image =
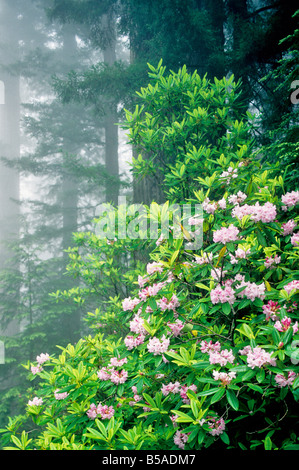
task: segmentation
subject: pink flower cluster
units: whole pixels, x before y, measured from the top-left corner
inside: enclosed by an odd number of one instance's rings
[[[147,301],[149,297],[157,295],[158,292],[164,287],[165,283],[161,282],[157,283],[156,283],[143,289],[138,293],[139,297],[142,301]]]
[[[213,371],[213,376],[215,380],[220,380],[223,386],[225,386],[231,383],[232,379],[236,378],[236,373],[232,371],[228,372],[229,373],[221,372],[220,372],[216,370]]]
[[[43,370],[42,365],[42,364],[50,359],[50,357],[48,353],[41,353],[40,355],[36,357],[37,362],[38,364],[37,366],[31,365],[31,370],[32,374],[36,375],[36,374],[41,372]]]
[[[277,314],[278,314],[281,307],[278,303],[271,300],[268,303],[263,305],[263,312],[266,316],[266,320],[268,321],[270,319],[275,320],[278,318]]]
[[[228,362],[233,363],[235,358],[232,352],[232,350],[225,349],[219,352],[217,351],[210,352],[209,355],[209,360],[210,364],[220,364],[221,366],[225,366]]]
[[[284,291],[285,290],[289,295],[291,291],[294,290],[296,291],[299,290],[299,280],[294,280],[292,281],[283,287]]]
[[[247,197],[248,196],[244,193],[240,191],[238,191],[237,194],[234,194],[228,197],[229,204],[230,203],[234,205],[241,204]]]
[[[40,406],[44,403],[43,402],[42,398],[34,397],[33,400],[29,400],[28,403],[29,406]]]
[[[296,377],[296,373],[294,371],[290,371],[289,370],[288,375],[287,379],[283,374],[278,374],[275,376],[275,380],[277,384],[277,386],[282,387],[291,386],[293,383]]]
[[[177,319],[175,322],[176,323],[172,323],[168,322],[167,325],[171,330],[172,334],[176,337],[180,335],[181,333],[182,328],[183,330],[184,325],[182,321]]]
[[[184,433],[180,431],[177,431],[174,436],[174,444],[178,446],[179,448],[183,450],[185,446],[185,444],[188,440],[189,434],[191,433]]]
[[[161,339],[161,340],[156,337],[150,338],[148,342],[147,348],[149,352],[153,353],[155,355],[159,355],[165,353],[168,349],[170,342],[170,340],[165,337],[164,333]]]
[[[232,216],[237,218],[241,220],[245,215],[250,215],[252,220],[255,222],[261,221],[264,223],[268,223],[274,221],[276,218],[277,213],[275,205],[267,201],[262,207],[257,201],[254,206],[246,204],[242,206],[236,205],[232,211]]]
[[[187,390],[191,390],[195,392],[197,391],[197,385],[193,384],[189,386],[185,385],[181,385],[177,380],[175,383],[170,382],[170,383],[166,385],[164,383],[162,386],[161,391],[164,396],[168,396],[170,393],[173,394],[180,394],[181,399],[182,399],[185,404],[188,404],[190,401],[187,395]]]
[[[246,259],[246,258],[250,253],[250,248],[246,248],[242,246],[239,246],[234,255],[230,254],[230,261],[232,264],[236,264],[238,263],[238,259]]]
[[[180,304],[176,295],[174,293],[169,301],[166,297],[164,297],[160,300],[157,301],[157,303],[159,307],[162,311],[171,310],[175,311],[176,307],[179,307]]]
[[[138,396],[138,391],[136,386],[132,386],[132,391],[134,395],[134,400],[130,401],[129,404],[131,406],[135,405],[138,402],[142,400],[142,398],[139,394]]]
[[[271,268],[272,269],[274,264],[279,264],[281,261],[281,257],[276,254],[275,254],[273,259],[272,256],[268,257],[265,258],[264,266],[267,268]]]
[[[202,224],[204,220],[205,219],[199,218],[195,216],[196,217],[190,217],[188,220],[188,225],[193,226],[197,226]]]
[[[195,262],[200,265],[211,263],[213,260],[213,254],[211,253],[203,253],[203,255],[201,256],[195,255]]]
[[[247,357],[247,363],[249,367],[253,369],[256,367],[260,368],[265,365],[269,364],[275,366],[276,362],[275,358],[272,358],[270,353],[266,352],[265,349],[264,349],[259,346],[256,347],[252,349],[251,346],[247,346],[238,352],[242,355],[246,355]]]
[[[89,418],[93,420],[98,417],[102,418],[103,419],[111,419],[115,412],[113,406],[104,405],[100,404],[96,406],[94,403],[92,403],[86,413]]]
[[[299,232],[297,233],[293,235],[292,234],[291,240],[291,244],[294,246],[299,246]]]
[[[128,335],[124,340],[124,342],[128,350],[131,350],[144,343],[145,337],[143,334],[139,334],[137,337],[131,336],[133,335]]]
[[[225,244],[231,241],[235,241],[238,240],[238,236],[239,232],[238,228],[236,227],[232,224],[231,223],[229,227],[222,227],[221,229],[217,230],[213,233],[213,240],[215,243],[219,242]]]
[[[124,369],[120,371],[114,369],[114,367],[120,367],[126,363],[127,363],[127,358],[119,359],[115,357],[114,357],[110,359],[110,364],[106,367],[101,368],[97,373],[98,378],[101,380],[106,381],[110,380],[111,382],[115,384],[119,384],[123,383],[127,380],[128,376],[128,372]]]
[[[147,273],[150,275],[156,273],[156,272],[161,273],[163,272],[163,265],[159,262],[152,262],[147,264]]]
[[[216,420],[216,418],[212,418],[208,423],[208,425],[210,429],[209,433],[213,436],[218,436],[224,432],[225,428],[225,422],[223,418]]]
[[[291,318],[287,317],[284,317],[284,318],[275,322],[274,326],[278,331],[283,332],[287,331],[291,326],[292,321]],[[298,322],[296,321],[292,326],[293,330],[293,334],[295,334],[298,330]]]
[[[281,199],[283,204],[285,204],[286,208],[295,206],[299,200],[299,191],[291,191],[293,192],[288,192],[284,195],[282,195]]]
[[[297,226],[295,221],[292,219],[291,219],[287,222],[282,224],[283,235],[286,236],[293,233],[293,232],[296,227]]]
[[[210,214],[214,214],[217,209],[217,203],[215,202],[211,202],[208,197],[203,201],[202,206],[204,211]]]
[[[228,170],[221,173],[220,178],[224,178],[226,179],[226,183],[229,184],[232,177],[233,179],[238,177],[238,171],[237,169],[233,169],[231,166],[227,169]]]
[[[228,349],[221,350],[221,346],[219,342],[213,343],[212,341],[206,342],[208,341],[202,341],[200,344],[200,348],[201,352],[209,354],[209,358],[210,364],[220,364],[221,366],[225,366],[228,362],[233,363],[235,358],[232,352],[232,350],[228,350]]]
[[[131,297],[127,297],[129,298],[124,299],[122,303],[122,307],[124,311],[131,311],[140,303],[140,299],[137,298],[131,299]]]
[[[250,282],[243,279],[236,287],[238,289],[244,287],[246,288],[240,292],[239,291],[238,297],[239,297],[243,298],[244,296],[253,301],[257,298],[262,299],[262,301],[265,297],[265,285],[266,284],[262,283],[259,285]]]
[[[232,305],[236,300],[235,293],[231,286],[228,285],[223,288],[219,285],[215,288],[210,291],[211,302],[214,304],[227,302]]]
[[[54,393],[54,396],[56,400],[61,400],[67,398],[68,394],[67,392],[62,392],[61,394],[57,388]]]
[[[137,313],[137,316],[136,314],[131,322],[130,320],[130,330],[135,333],[145,335],[146,333],[146,331],[144,327],[144,321]]]

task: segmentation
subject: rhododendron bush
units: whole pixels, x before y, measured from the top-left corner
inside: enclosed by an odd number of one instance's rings
[[[137,273],[131,293],[112,307],[124,329],[109,336],[98,328],[98,332],[62,349],[60,355],[51,358],[44,351],[28,368],[34,386],[28,395],[27,418],[32,420],[39,431],[26,434],[22,418],[12,419],[7,429],[12,445],[21,449],[156,449],[171,450],[239,448],[244,449],[267,448],[298,449],[299,354],[298,314],[299,280],[298,258],[299,190],[285,193],[282,175],[279,168],[261,167],[259,161],[232,150],[230,146],[213,160],[203,179],[200,172],[194,173],[194,193],[187,204],[202,204],[203,211],[189,219],[190,231],[183,230],[180,238],[174,236],[170,226],[169,236],[147,241],[153,249],[143,273]],[[203,245],[194,251],[191,241],[200,226],[203,232]],[[169,205],[155,206],[158,219]],[[174,165],[167,174],[168,181],[177,169]]]

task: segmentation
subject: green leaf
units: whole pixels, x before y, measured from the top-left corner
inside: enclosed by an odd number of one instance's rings
[[[219,389],[218,392],[217,392],[212,396],[211,400],[211,404],[212,404],[218,401],[222,398],[225,393],[225,388],[223,387]]]
[[[240,328],[235,329],[250,339],[254,339],[255,337],[253,332],[249,325],[245,323],[243,323],[240,327]]]
[[[234,390],[227,389],[226,391],[226,395],[228,402],[233,409],[237,411],[239,408],[239,403],[238,399],[233,391]]]
[[[265,247],[267,246],[267,242],[262,232],[258,229],[256,230],[257,238],[257,239],[260,245],[263,245],[261,246]]]
[[[231,311],[231,307],[229,303],[227,302],[223,304],[222,305],[222,310],[225,315],[229,315]]]
[[[271,450],[272,448],[272,442],[270,437],[268,436],[267,435],[264,441],[264,446],[265,450]]]
[[[247,384],[247,386],[251,389],[260,393],[263,394],[264,391],[263,391],[262,387],[258,386],[260,385],[254,384],[249,384],[251,383]]]

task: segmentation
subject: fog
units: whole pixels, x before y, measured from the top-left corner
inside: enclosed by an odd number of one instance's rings
[[[117,60],[128,61],[129,55],[125,38],[117,38],[105,51],[93,46],[83,28],[48,20],[46,13],[47,2],[42,0],[1,0],[0,5],[0,226],[0,343],[6,354],[0,366],[0,390],[19,385],[22,378],[14,376],[13,368],[18,359],[9,360],[10,355],[32,361],[43,343],[51,353],[57,344],[65,344],[81,335],[81,310],[73,303],[68,305],[66,316],[63,307],[58,307],[48,295],[59,288],[66,289],[71,285],[65,274],[68,258],[65,251],[73,245],[72,234],[77,231],[94,230],[93,218],[96,213],[96,207],[109,198],[110,191],[104,176],[104,169],[126,182],[130,181],[131,150],[126,141],[125,133],[115,124],[118,119],[117,110],[111,109],[111,115],[99,112],[91,105],[73,101],[62,104],[55,90],[53,77],[65,78],[70,71],[79,72],[98,63]],[[27,335],[25,350],[15,354],[16,342],[20,342]],[[128,194],[125,186],[119,188],[120,194]],[[78,321],[73,323],[74,314]],[[72,324],[77,324],[76,332]],[[115,202],[116,196],[111,189]]]

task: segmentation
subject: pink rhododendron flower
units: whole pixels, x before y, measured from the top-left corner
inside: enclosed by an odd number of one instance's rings
[[[99,404],[97,408],[97,414],[103,419],[111,419],[115,412],[113,406],[103,405]]]
[[[277,374],[275,377],[275,381],[277,384],[277,386],[282,387],[291,386],[293,383],[296,377],[296,373],[294,371],[290,371],[289,370],[288,375],[287,379],[283,374]]]
[[[42,364],[50,359],[50,357],[48,353],[44,354],[45,353],[41,353],[40,355],[36,357],[37,362],[40,364]]]
[[[211,277],[214,279],[218,280],[219,283],[220,281],[220,280],[224,278],[224,277],[227,273],[227,271],[222,269],[223,268],[216,268],[212,267],[211,272]]]
[[[159,307],[162,311],[169,310],[176,310],[174,309],[180,305],[180,304],[176,295],[174,293],[169,301],[166,297],[164,297],[160,300],[157,301],[157,303]]]
[[[108,367],[104,367],[97,371],[97,375],[100,380],[104,380],[105,381],[110,380],[111,372],[112,371],[107,368]]]
[[[268,223],[274,221],[276,218],[277,213],[275,205],[267,201],[262,207],[257,201],[254,205],[248,205],[246,204],[242,206],[236,205],[232,211],[232,216],[237,218],[241,220],[245,215],[250,215],[252,220],[255,222],[261,221],[264,223]]]
[[[223,385],[225,386],[229,384],[232,380],[232,379],[236,378],[236,373],[232,371],[227,373],[223,372],[220,372],[216,370],[213,371],[213,376],[215,380],[220,380],[222,384]]]
[[[292,245],[295,246],[299,246],[299,232],[297,233],[293,235],[292,234],[291,241],[290,239]]]
[[[161,391],[164,396],[168,396],[171,393],[175,394],[180,392],[180,388],[181,386],[179,382],[177,381],[174,383],[170,382],[170,383],[166,385],[164,383],[162,386]]]
[[[241,204],[247,197],[248,196],[244,193],[240,191],[238,191],[237,194],[234,194],[228,197],[229,204],[230,203],[235,205],[237,204]]]
[[[149,297],[157,295],[158,292],[163,288],[165,284],[164,282],[159,282],[161,283],[156,283],[141,290],[138,294],[141,300],[143,301],[147,301]]]
[[[247,362],[249,367],[253,369],[256,367],[260,368],[264,365],[270,364],[271,365],[275,366],[276,364],[276,359],[271,357],[271,354],[267,352],[262,348],[258,346],[252,349],[249,345],[242,350],[239,351],[239,353],[247,356]]]
[[[220,209],[224,210],[226,207],[226,202],[225,198],[222,198],[222,199],[218,201],[218,206],[219,204]]]
[[[225,421],[221,418],[217,420],[214,418],[213,418],[209,420],[208,425],[210,429],[209,433],[213,436],[218,436],[224,432],[225,428]]]
[[[132,311],[140,302],[141,301],[137,298],[131,299],[131,297],[127,297],[129,298],[124,299],[122,303],[123,310],[126,311]]]
[[[200,346],[200,348],[201,352],[205,353],[209,353],[214,351],[218,352],[221,350],[221,346],[219,342],[213,343],[211,340],[208,342],[204,340],[205,341],[201,341]]]
[[[187,391],[190,390],[194,391],[195,393],[197,390],[197,386],[194,384],[193,384],[189,386],[182,385],[180,391],[180,395],[182,399],[185,404],[189,404],[190,402],[190,401],[187,395]]]
[[[144,327],[144,321],[139,315],[135,315],[135,316],[131,322],[130,320],[130,330],[135,333],[145,335],[146,333],[146,331]]]
[[[226,183],[229,184],[232,177],[233,178],[237,178],[238,174],[238,173],[237,169],[233,169],[232,167],[229,167],[228,170],[221,173],[220,178],[225,178],[227,180]]]
[[[236,287],[236,288],[240,288],[245,286],[245,289],[238,293],[237,296],[243,298],[244,296],[253,301],[257,298],[262,299],[262,301],[265,297],[265,285],[266,284],[262,283],[259,285],[252,283],[248,281],[241,281]]]
[[[180,449],[184,449],[185,445],[185,444],[187,441],[190,433],[184,433],[180,431],[177,431],[175,434],[174,438],[174,442]]]
[[[152,262],[147,264],[147,273],[150,275],[156,273],[156,272],[161,273],[163,272],[163,265],[159,262]]]
[[[138,275],[138,284],[140,288],[143,288],[148,281],[149,283],[149,278],[142,277],[141,275]]]
[[[90,419],[94,420],[97,416],[97,406],[93,403],[92,403],[86,413],[89,419]]]
[[[283,332],[287,331],[290,327],[292,322],[291,318],[287,317],[284,317],[282,320],[278,321],[275,322],[274,326],[278,331]],[[293,334],[295,334],[298,330],[298,322],[296,321],[292,327],[293,329]]]
[[[212,289],[210,295],[212,304],[223,303],[227,302],[232,305],[236,300],[235,293],[235,292],[230,286],[226,286],[223,288],[219,285],[214,289]]]
[[[296,291],[299,290],[299,280],[294,280],[292,281],[283,287],[284,291],[285,290],[289,295],[291,291],[294,290]]]
[[[183,322],[180,320],[176,320],[175,323],[172,323],[168,322],[167,325],[171,330],[173,335],[176,337],[180,335],[181,333],[181,331],[184,326]]]
[[[162,233],[158,239],[157,238],[156,245],[158,246],[162,244],[165,239]]]
[[[292,219],[291,219],[287,222],[282,224],[283,235],[285,236],[293,233],[293,232],[296,227],[296,222]]]
[[[177,425],[176,421],[178,417],[178,415],[171,415],[170,418],[172,422],[174,427],[178,427],[178,423]]]
[[[213,233],[213,240],[215,243],[218,242],[225,244],[231,241],[235,241],[238,240],[239,229],[232,224],[230,224],[230,226],[226,228],[227,227],[222,227],[221,229],[217,230]]]
[[[203,256],[201,256],[195,255],[195,261],[196,263],[201,265],[211,263],[213,260],[213,254],[211,253],[203,253]]]
[[[94,403],[92,403],[86,413],[89,418],[93,420],[98,417],[100,417],[103,419],[109,419],[113,416],[115,411],[113,407],[112,406],[104,405],[99,404],[97,407]]]
[[[62,392],[61,394],[57,388],[54,393],[54,396],[56,400],[61,400],[67,398],[68,394],[67,392]]]
[[[29,406],[40,406],[44,403],[43,402],[42,398],[34,397],[33,400],[29,400],[28,403]]]
[[[228,362],[233,363],[235,359],[235,358],[231,350],[224,349],[219,352],[217,351],[213,351],[209,353],[209,360],[210,364],[220,364],[221,366],[225,366]]]
[[[299,191],[291,191],[293,192],[288,192],[284,195],[282,195],[281,199],[283,204],[284,204],[288,207],[292,207],[296,205],[299,200]]]
[[[40,366],[42,365],[36,365],[38,366],[31,365],[31,371],[33,375],[37,375],[36,374],[41,372],[44,369]]]
[[[141,334],[140,333],[137,337],[131,336],[133,335],[128,335],[124,340],[125,345],[126,345],[128,350],[130,350],[138,346],[139,345],[144,343],[145,336]]]
[[[115,384],[120,384],[125,383],[128,377],[128,372],[125,370],[117,371],[113,369],[111,372],[110,381]]]
[[[272,270],[273,264],[279,264],[281,261],[281,257],[276,254],[275,253],[274,258],[271,257],[273,256],[267,257],[266,258],[264,264],[264,266],[267,268],[271,268]]]
[[[265,313],[267,322],[270,319],[274,320],[278,319],[277,312],[278,314],[281,307],[278,303],[271,300],[268,303],[263,305],[263,313]]]
[[[112,366],[119,367],[128,362],[127,359],[128,358],[119,359],[115,357],[113,357],[112,359],[111,357],[110,363]]]
[[[217,203],[215,202],[210,202],[209,198],[206,198],[202,205],[204,211],[210,214],[214,214],[217,208]]]
[[[155,337],[149,339],[147,347],[148,350],[155,355],[157,355],[165,353],[169,346],[170,342],[169,338],[168,340],[164,334],[161,339],[161,340]]]
[[[188,225],[193,226],[198,226],[202,224],[204,220],[205,219],[200,218],[195,216],[196,217],[190,217],[188,220]]]

